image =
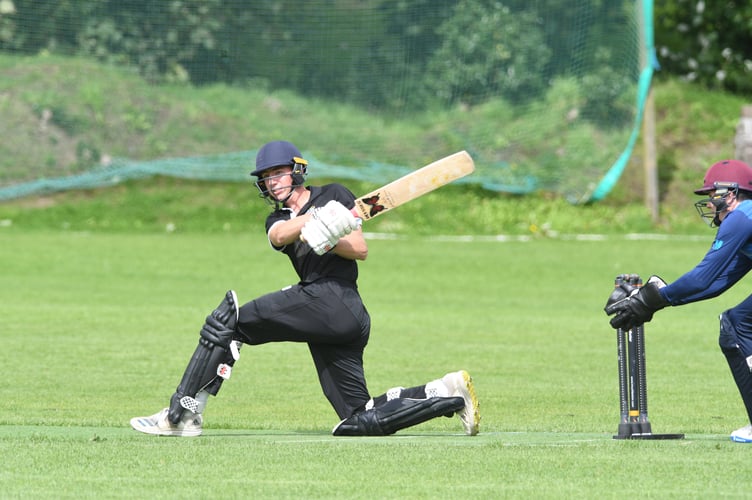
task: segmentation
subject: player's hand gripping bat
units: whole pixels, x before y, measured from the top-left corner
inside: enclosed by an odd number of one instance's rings
[[[350,211],[354,217],[364,221],[369,220],[405,203],[469,174],[474,171],[474,163],[467,151],[461,151],[452,155],[445,157],[410,173],[374,191],[355,199],[355,206]],[[316,227],[312,226],[308,229],[305,225],[300,237],[301,241],[308,241],[319,255],[327,252],[334,246],[341,235],[337,234],[328,239],[323,231],[312,232]],[[306,226],[313,223],[309,221]]]

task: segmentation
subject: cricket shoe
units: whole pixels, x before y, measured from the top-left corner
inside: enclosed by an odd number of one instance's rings
[[[730,436],[730,439],[735,442],[742,443],[752,443],[752,425],[748,425],[732,432]]]
[[[473,436],[478,434],[480,421],[479,404],[473,384],[472,378],[468,372],[464,370],[459,371],[446,374],[441,380],[446,387],[450,397],[462,397],[465,402],[464,408],[456,413],[463,425],[467,435]]]
[[[172,424],[168,418],[168,408],[166,408],[151,416],[131,418],[130,423],[132,428],[140,432],[153,435],[187,437],[195,437],[201,435],[202,431],[202,416],[188,411],[184,412],[178,424]]]

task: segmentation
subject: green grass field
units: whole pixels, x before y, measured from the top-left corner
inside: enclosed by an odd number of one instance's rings
[[[466,437],[456,419],[438,419],[384,438],[333,438],[329,431],[338,420],[321,393],[304,345],[283,344],[244,348],[232,378],[207,406],[205,435],[196,439],[153,438],[130,430],[129,417],[153,413],[166,405],[194,348],[203,319],[231,287],[242,302],[295,281],[286,258],[269,250],[262,234],[120,234],[8,228],[0,230],[0,309],[4,382],[0,388],[0,498],[140,498],[147,497],[248,498],[618,498],[641,495],[656,498],[747,497],[745,464],[751,448],[728,441],[728,432],[745,424],[744,410],[717,344],[717,314],[745,296],[745,284],[714,300],[659,312],[646,329],[650,419],[655,433],[687,433],[682,441],[613,441],[619,421],[615,339],[602,308],[618,273],[657,273],[671,282],[700,259],[713,237],[636,241],[610,235],[606,240],[542,239],[531,241],[450,241],[426,237],[389,240],[370,237],[370,257],[361,267],[361,290],[373,319],[372,339],[365,360],[370,389],[375,395],[393,386],[419,384],[463,367],[473,374],[481,403],[481,435]]]

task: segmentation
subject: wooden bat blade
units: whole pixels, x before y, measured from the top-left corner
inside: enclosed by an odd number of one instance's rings
[[[472,157],[465,151],[461,151],[431,163],[355,200],[355,207],[351,210],[353,215],[364,220],[369,220],[405,203],[472,173],[475,167]]]

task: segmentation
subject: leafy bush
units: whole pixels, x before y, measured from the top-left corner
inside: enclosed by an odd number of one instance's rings
[[[707,87],[726,89],[739,94],[752,93],[752,31],[750,21],[752,17],[752,4],[733,0],[721,2],[690,0],[666,0],[655,4],[655,16],[656,44],[660,63],[666,74],[683,76],[688,81],[700,83]]]
[[[444,41],[429,62],[426,85],[447,102],[459,102],[476,103],[487,97],[490,89],[497,89],[501,96],[513,102],[532,99],[545,87],[544,70],[552,54],[545,42],[542,29],[534,27],[540,22],[534,12],[512,13],[509,8],[496,1],[461,0],[455,8],[453,17],[447,20],[437,31]]]

